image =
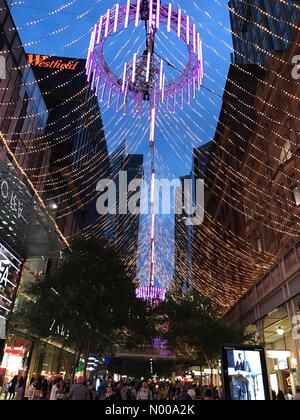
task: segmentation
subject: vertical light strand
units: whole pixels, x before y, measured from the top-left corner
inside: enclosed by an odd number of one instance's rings
[[[187,101],[190,106],[191,100],[191,87],[190,80],[188,80],[187,91]]]
[[[98,26],[97,24],[94,26],[94,30],[92,36],[91,48],[91,52],[93,52],[95,48],[95,45],[97,33]]]
[[[127,71],[127,63],[125,63],[124,66],[123,78],[122,87],[122,92],[126,91],[125,90],[126,83]]]
[[[196,29],[196,25],[194,22],[193,27],[193,50],[195,54],[197,51],[197,42]]]
[[[170,32],[171,30],[171,25],[172,9],[172,5],[173,4],[169,3],[168,12],[168,16],[167,31]]]
[[[164,102],[165,96],[165,86],[166,76],[164,75],[163,79],[162,94],[162,103]]]
[[[137,0],[136,18],[135,22],[135,26],[138,27],[140,20],[140,12],[141,0]]]
[[[177,34],[180,39],[181,33],[181,28],[182,12],[180,8],[178,11],[178,23]]]
[[[160,82],[159,87],[162,92],[163,87],[163,83],[164,71],[163,72],[164,68],[164,62],[165,61],[161,60],[160,71]]]
[[[148,83],[150,79],[150,72],[151,56],[151,52],[148,52],[147,61],[146,77],[146,82]]]
[[[190,43],[190,17],[189,14],[186,18],[186,42],[188,46]]]
[[[133,62],[132,77],[132,83],[135,83],[136,77],[136,73],[137,57],[137,53],[134,53]]]
[[[127,0],[126,12],[125,17],[125,29],[127,29],[129,24],[129,20],[130,6],[130,0]]]
[[[160,0],[157,0],[157,4],[156,17],[156,27],[159,28],[160,26]]]
[[[107,80],[106,78],[103,86],[103,88],[102,93],[100,101],[103,102],[104,102],[106,92],[107,84]]]
[[[150,28],[152,27],[153,19],[153,0],[150,0],[149,9],[149,20]]]
[[[150,133],[150,145],[152,157],[151,160],[151,195],[150,199],[151,213],[151,220],[150,243],[150,277],[149,281],[150,287],[154,287],[155,273],[155,184],[156,180],[155,163],[155,129],[156,109],[154,105],[151,110]]]
[[[98,28],[99,28],[98,30],[97,45],[100,43],[102,31],[103,21],[103,14],[100,18],[99,24]]]
[[[107,12],[106,19],[105,34],[105,38],[107,38],[109,33],[110,17],[110,9],[108,9]]]
[[[112,99],[113,89],[113,85],[111,85],[110,88],[109,92],[109,96],[108,100],[107,107],[110,108]]]
[[[119,4],[117,4],[115,9],[115,13],[114,28],[114,33],[116,33],[118,28],[119,15],[119,11],[120,7]]]

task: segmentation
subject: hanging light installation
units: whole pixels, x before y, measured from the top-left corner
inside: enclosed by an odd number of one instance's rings
[[[135,117],[139,117],[143,111],[145,104],[149,107],[149,121],[151,160],[151,195],[150,272],[148,285],[142,285],[136,291],[136,295],[140,299],[157,304],[165,299],[165,289],[155,286],[155,185],[156,181],[155,158],[155,131],[157,115],[162,108],[165,113],[176,113],[177,99],[182,109],[186,98],[186,103],[190,104],[191,99],[201,87],[203,75],[202,50],[202,42],[195,25],[191,23],[191,18],[183,14],[181,9],[174,8],[171,3],[162,5],[161,0],[128,0],[124,5],[117,4],[104,15],[100,17],[99,22],[95,25],[91,36],[86,67],[87,77],[96,93],[103,102],[107,97],[107,105],[111,107],[113,95],[117,98],[117,112],[131,113]],[[134,52],[131,62],[123,62],[121,75],[116,73],[107,63],[104,51],[107,40],[118,32],[126,30],[133,24],[137,29],[143,22],[146,29],[146,47],[142,55]],[[173,31],[176,37],[184,43],[186,48],[187,63],[185,68],[174,77],[167,77],[166,68],[169,64],[167,60],[157,54],[155,50],[155,39],[158,32],[164,30],[167,34]]]

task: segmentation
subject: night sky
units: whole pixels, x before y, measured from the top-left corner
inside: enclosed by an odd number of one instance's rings
[[[203,41],[204,73],[203,87],[190,107],[186,106],[183,111],[178,110],[176,115],[160,115],[156,138],[157,144],[156,161],[158,178],[173,178],[188,174],[191,170],[192,148],[203,145],[213,137],[221,105],[221,98],[230,62],[230,56],[232,47],[227,0],[173,0],[172,5],[182,7],[195,21]],[[89,43],[91,28],[114,2],[110,0],[52,0],[48,2],[37,0],[27,0],[13,5],[12,13],[27,52],[86,58],[86,53]],[[117,115],[114,108],[107,110],[105,105],[101,105],[108,147],[111,152],[126,139],[129,153],[141,153],[145,155],[145,171],[148,178],[150,158],[148,147],[149,139],[147,128],[147,114],[139,122],[121,114]],[[157,248],[157,261],[158,271],[157,280],[165,286],[172,281],[173,249],[173,215],[159,217],[157,223],[157,233],[160,239]],[[141,30],[134,33],[131,29],[118,40],[113,40],[111,47],[106,49],[107,62],[111,62],[117,72],[123,62],[116,60],[116,53],[122,49],[122,54],[133,55],[137,48],[142,48],[144,40]],[[163,35],[158,34],[157,50],[174,65],[184,61],[184,48],[172,37],[169,46]],[[148,269],[147,265],[149,222],[143,217],[141,230],[140,263],[140,279],[146,281]],[[126,36],[130,37],[130,43],[126,44]],[[120,127],[120,131],[115,130],[116,124]],[[123,59],[120,53],[119,60]]]

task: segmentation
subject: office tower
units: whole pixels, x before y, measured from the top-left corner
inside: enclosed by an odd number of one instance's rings
[[[112,241],[116,249],[124,256],[124,260],[127,268],[128,273],[132,279],[136,279],[137,270],[138,248],[139,240],[140,218],[140,214],[120,214],[120,201],[125,199],[128,203],[134,192],[128,192],[128,187],[132,181],[144,178],[143,159],[143,155],[127,154],[125,142],[111,155],[111,174],[116,186],[117,198],[116,202],[117,206],[117,215],[113,217],[113,237]],[[125,185],[121,186],[120,179],[120,173],[122,172],[126,173]]]
[[[100,110],[98,100],[87,81],[85,69],[86,60],[34,54],[28,54],[28,60],[37,78],[46,103],[49,110],[49,117],[46,130],[47,140],[51,146],[50,175],[46,187],[49,201],[55,210],[57,222],[68,237],[78,233],[92,234],[98,236],[104,236],[108,218],[97,214],[96,209],[96,186],[99,180],[109,177],[109,159]]]
[[[272,53],[286,50],[291,40],[293,29],[299,10],[296,6],[300,5],[299,1],[291,0],[284,1],[276,0],[230,0],[229,3],[234,52],[233,57],[233,61],[238,64],[263,64]]]

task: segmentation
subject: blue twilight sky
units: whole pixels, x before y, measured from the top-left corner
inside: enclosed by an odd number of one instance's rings
[[[195,21],[203,41],[204,73],[203,89],[197,95],[196,100],[182,111],[178,109],[176,115],[160,115],[156,135],[156,162],[158,178],[176,178],[191,172],[191,160],[193,148],[205,144],[213,136],[221,105],[221,101],[218,95],[222,95],[229,66],[232,46],[227,0],[171,0],[172,5],[184,9]],[[48,1],[34,0],[26,0],[13,3],[12,12],[23,43],[27,52],[86,58],[86,52],[89,42],[91,29],[101,15],[114,5],[114,0],[52,0]],[[150,157],[148,147],[147,115],[138,120],[116,113],[114,108],[108,109],[103,103],[102,112],[108,145],[110,152],[127,139],[129,153],[141,153],[145,155],[145,173],[149,174]],[[157,281],[164,285],[171,283],[173,272],[173,215],[157,217]],[[134,31],[131,27],[127,34],[113,40],[106,49],[107,61],[121,77],[124,57],[131,59],[134,52],[143,47],[144,39],[142,30]],[[156,47],[160,54],[165,56],[171,63],[179,67],[184,61],[184,49],[173,36],[168,42],[164,34],[159,34]],[[141,227],[140,256],[140,279],[146,281],[148,274],[148,256],[149,246],[148,239],[149,227],[148,218],[143,217]],[[206,88],[213,90],[217,95],[210,93]]]

